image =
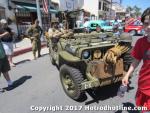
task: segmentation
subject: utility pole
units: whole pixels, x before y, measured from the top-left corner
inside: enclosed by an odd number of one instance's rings
[[[39,2],[40,4],[39,0],[36,0],[37,11],[37,15],[39,22],[39,24],[42,28],[42,20],[40,8],[40,6]]]
[[[122,5],[122,0],[120,0],[120,5]]]
[[[74,2],[76,1],[72,0],[73,4],[73,12],[74,10]]]
[[[112,16],[112,0],[111,0],[111,4],[110,13],[110,17],[113,17]],[[112,18],[110,18],[110,19],[111,19]]]
[[[51,15],[50,11],[51,7],[51,0],[48,0],[48,22],[49,26],[47,27],[51,27]]]
[[[36,0],[37,12],[37,16],[39,21],[39,25],[43,28],[42,24],[42,20],[40,8],[40,4],[39,0]],[[41,40],[42,41],[44,41],[45,40],[43,36],[43,35],[42,33]]]

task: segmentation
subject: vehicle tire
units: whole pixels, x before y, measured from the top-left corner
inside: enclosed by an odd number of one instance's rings
[[[62,65],[60,68],[60,77],[61,83],[66,94],[71,98],[78,101],[78,100],[82,99],[83,95],[85,94],[84,91],[81,91],[81,84],[83,80],[84,80],[82,75],[80,71],[79,70],[72,67],[70,67],[66,65]]]
[[[132,30],[128,32],[131,34],[129,35],[133,36],[137,34],[137,31],[136,30]]]

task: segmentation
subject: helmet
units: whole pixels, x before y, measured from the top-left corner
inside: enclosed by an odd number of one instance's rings
[[[132,41],[132,36],[128,33],[123,33],[120,35],[120,39],[128,41]]]

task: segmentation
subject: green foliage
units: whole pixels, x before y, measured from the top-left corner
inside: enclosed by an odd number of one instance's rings
[[[126,10],[128,14],[130,14],[131,17],[135,17],[135,18],[140,16],[141,14],[141,8],[140,8],[135,5],[136,6],[130,7],[132,6],[127,6]]]

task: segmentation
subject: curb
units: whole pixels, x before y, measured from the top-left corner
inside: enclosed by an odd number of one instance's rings
[[[14,50],[13,57],[29,52],[32,51],[32,47],[31,46],[26,48],[25,48],[15,51]],[[41,48],[43,48],[47,46],[47,44],[43,44],[42,43]]]

